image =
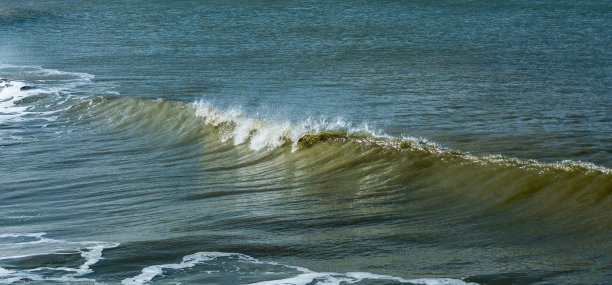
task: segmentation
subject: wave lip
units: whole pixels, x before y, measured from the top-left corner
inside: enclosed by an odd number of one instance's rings
[[[197,116],[202,118],[206,124],[219,130],[221,142],[233,141],[234,145],[247,144],[252,150],[273,149],[290,144],[293,153],[298,149],[312,147],[316,142],[329,141],[346,141],[349,136],[355,135],[378,136],[365,125],[355,127],[339,118],[330,120],[326,118],[314,119],[310,118],[298,123],[294,123],[287,121],[279,122],[268,120],[262,120],[251,118],[245,115],[238,108],[231,108],[227,110],[219,110],[206,101],[202,100],[191,104]]]
[[[300,136],[307,129],[297,128],[286,122],[269,122],[253,119],[243,115],[241,111],[237,109],[231,109],[227,111],[222,111],[215,108],[206,101],[199,101],[191,104],[197,116],[201,117],[206,124],[214,127],[220,130],[222,143],[233,139],[234,145],[239,145],[249,141],[249,147],[254,150],[260,150],[265,148],[270,149],[276,148],[284,145],[288,142],[297,142]],[[297,143],[292,147],[297,148]]]

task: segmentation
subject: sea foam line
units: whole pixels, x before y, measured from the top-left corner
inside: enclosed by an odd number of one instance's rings
[[[282,268],[295,270],[299,273],[295,276],[282,279],[270,280],[251,283],[251,285],[276,285],[280,284],[291,285],[322,284],[328,284],[333,285],[357,283],[366,280],[381,280],[394,281],[402,283],[432,285],[450,285],[477,284],[466,282],[460,279],[446,278],[430,278],[410,279],[364,272],[337,273],[333,272],[315,272],[303,267],[286,265],[275,262],[271,262],[261,261],[250,256],[238,253],[212,252],[199,252],[184,257],[180,263],[148,266],[142,269],[142,273],[136,276],[124,279],[121,284],[128,285],[138,285],[145,284],[151,281],[156,277],[163,276],[166,269],[177,270],[194,267],[207,262],[222,258],[229,258],[240,263],[277,266]],[[217,271],[204,271],[200,273],[217,273]],[[223,260],[220,264],[227,264],[228,260]]]
[[[45,237],[46,233],[42,232],[40,233],[15,233],[1,234],[0,239],[23,238],[32,238],[36,240],[10,243],[0,243],[0,250],[14,253],[3,256],[0,256],[0,260],[12,260],[30,257],[47,255],[72,253],[80,255],[85,261],[76,268],[63,266],[57,267],[52,267],[48,266],[22,270],[14,269],[7,269],[0,267],[0,284],[9,284],[23,280],[71,282],[82,281],[95,282],[95,280],[79,277],[92,272],[91,266],[103,259],[102,255],[104,250],[117,247],[119,243],[92,241],[76,242],[72,242],[48,238]],[[48,243],[47,250],[31,253],[27,252],[35,245],[44,245]],[[22,250],[29,253],[20,254],[15,252]],[[51,277],[44,275],[48,274],[52,271]],[[59,277],[53,276],[59,273]]]

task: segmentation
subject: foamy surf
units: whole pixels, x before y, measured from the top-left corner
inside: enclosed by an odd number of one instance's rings
[[[16,122],[34,119],[40,119],[48,121],[53,121],[57,118],[56,113],[66,110],[73,103],[72,98],[84,96],[75,94],[80,94],[80,90],[92,86],[93,75],[85,73],[66,72],[33,66],[17,66],[4,64],[0,64],[0,123]]]
[[[191,104],[197,116],[201,117],[205,123],[217,128],[221,131],[221,142],[232,140],[235,145],[243,144],[248,142],[250,148],[254,150],[271,149],[279,147],[287,143],[287,139],[293,142],[292,146],[294,150],[297,149],[297,141],[301,135],[308,131],[308,129],[300,126],[294,126],[288,122],[272,122],[259,120],[250,118],[245,115],[237,108],[232,108],[225,111],[217,109],[207,102],[202,100]]]
[[[382,137],[388,136],[378,134],[365,123],[355,126],[338,117],[331,119],[323,117],[316,118],[308,118],[299,122],[265,120],[252,118],[243,113],[239,108],[230,108],[226,110],[222,110],[217,108],[205,100],[201,100],[196,102],[192,103],[192,108],[195,112],[197,116],[201,117],[206,124],[214,127],[220,130],[221,142],[233,141],[234,145],[248,144],[249,148],[253,150],[272,149],[285,145],[290,145],[293,151],[300,149],[300,141],[307,135],[314,135],[324,132],[330,132],[347,136],[357,134],[363,134],[367,136]]]
[[[15,120],[23,116],[24,112],[28,109],[28,107],[16,105],[16,102],[26,97],[30,96],[33,93],[29,91],[21,91],[27,85],[22,82],[12,82],[6,79],[0,79],[0,123],[8,121]]]
[[[183,274],[190,268],[189,275],[199,275],[198,281],[216,283],[219,277],[226,273],[232,272],[238,278],[229,282],[236,284],[267,285],[291,285],[324,284],[332,285],[347,284],[355,284],[364,281],[382,281],[404,284],[451,285],[476,284],[457,279],[449,278],[428,278],[410,279],[364,272],[337,273],[333,272],[316,272],[303,267],[286,265],[275,262],[259,260],[250,256],[238,253],[214,252],[200,252],[183,257],[181,263],[173,263],[149,266],[142,269],[142,273],[136,276],[122,280],[123,285],[138,285],[158,282],[166,283]]]
[[[97,282],[93,279],[81,277],[94,271],[90,267],[102,260],[103,250],[118,247],[118,243],[91,241],[74,242],[48,238],[45,233],[11,233],[0,235],[0,284],[8,284],[26,281],[57,282]]]

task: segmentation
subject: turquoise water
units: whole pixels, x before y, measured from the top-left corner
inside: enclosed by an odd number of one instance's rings
[[[517,1],[482,3],[471,1],[266,1],[255,3],[239,1],[0,1],[0,274],[0,283],[209,284],[508,284],[559,283],[602,284],[611,279],[612,195],[612,105],[610,85],[612,72],[611,2]]]

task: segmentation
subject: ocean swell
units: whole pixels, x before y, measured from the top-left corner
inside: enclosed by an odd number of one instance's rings
[[[324,175],[328,181],[354,180],[376,189],[390,187],[409,192],[427,190],[430,199],[452,200],[455,207],[462,201],[472,204],[473,208],[497,212],[510,211],[517,220],[537,216],[563,222],[566,232],[609,228],[611,219],[600,219],[611,215],[612,169],[586,162],[574,161],[544,162],[490,154],[477,154],[450,149],[420,138],[387,136],[374,134],[364,127],[355,127],[340,120],[306,120],[300,123],[270,121],[251,118],[237,109],[221,110],[204,101],[189,103],[162,99],[118,98],[109,97],[85,102],[70,111],[85,123],[97,125],[116,132],[127,131],[135,135],[148,136],[170,147],[199,142],[205,144],[211,158],[207,165],[220,165],[205,171],[216,171],[258,166],[269,171],[278,171],[290,163],[294,173],[286,175],[315,178]]]

